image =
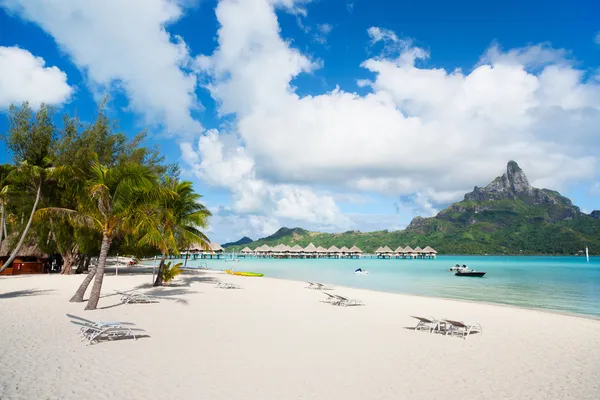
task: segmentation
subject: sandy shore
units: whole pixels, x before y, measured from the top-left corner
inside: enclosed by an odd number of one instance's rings
[[[106,276],[99,310],[85,313],[83,304],[67,303],[83,276],[25,276],[0,278],[0,399],[412,399],[600,399],[600,321],[514,308],[335,287],[334,293],[364,301],[367,306],[342,308],[321,302],[325,296],[302,283],[264,278],[242,278],[214,272],[188,272],[169,287],[150,289],[151,276],[118,271],[120,276]],[[90,319],[133,321],[151,337],[100,343],[86,347],[65,314],[76,314]],[[465,339],[409,330],[416,323],[409,315],[426,315],[482,323],[484,332]],[[159,297],[159,304],[122,305],[113,290],[129,290],[135,287]],[[243,290],[225,290],[214,287],[218,281],[240,284]]]

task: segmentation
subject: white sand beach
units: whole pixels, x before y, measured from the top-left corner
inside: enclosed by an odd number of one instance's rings
[[[556,314],[505,307],[336,287],[332,293],[365,301],[365,307],[337,307],[323,302],[325,294],[305,288],[306,283],[265,278],[243,278],[216,272],[188,272],[168,287],[150,289],[150,275],[120,273],[106,275],[99,310],[85,312],[83,304],[68,303],[83,276],[21,276],[0,278],[0,399],[435,399],[600,399],[600,321]],[[78,315],[92,320],[129,321],[146,330],[149,336],[135,340],[106,341],[86,347],[65,313]],[[464,339],[408,329],[417,323],[410,315],[432,316],[481,323],[484,332]],[[159,297],[160,303],[123,305],[113,291],[139,288]],[[214,287],[217,281],[241,284],[242,290],[225,290]]]

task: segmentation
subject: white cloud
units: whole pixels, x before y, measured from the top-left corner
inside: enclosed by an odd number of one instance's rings
[[[166,26],[182,17],[182,2],[175,0],[146,0],[142,1],[96,0],[81,1],[77,0],[48,1],[40,0],[0,0],[0,4],[24,18],[39,25],[54,38],[60,47],[85,74],[95,90],[121,88],[126,92],[133,110],[146,118],[147,122],[164,125],[171,133],[199,132],[202,126],[191,117],[190,112],[199,106],[195,95],[196,79],[194,74],[184,72],[190,61],[188,49],[180,37],[174,37],[166,31]]]
[[[330,24],[325,23],[323,24],[318,24],[316,27],[316,31],[313,36],[313,39],[317,42],[321,44],[327,44],[327,40],[328,36],[331,32],[333,30],[333,26]]]
[[[388,30],[372,27],[368,31],[372,44],[384,43],[383,56],[371,57],[361,65],[374,75],[371,80],[361,82],[373,91],[363,96],[339,89],[313,96],[299,96],[290,83],[294,78],[318,67],[313,61],[281,38],[277,18],[269,0],[249,0],[244,2],[221,1],[215,10],[221,26],[218,37],[219,46],[215,53],[198,59],[196,65],[210,76],[210,92],[219,103],[221,113],[235,115],[235,131],[245,145],[224,156],[246,173],[251,170],[250,184],[235,187],[237,202],[269,192],[262,186],[268,182],[293,192],[292,185],[330,185],[342,190],[373,191],[389,195],[404,196],[414,207],[433,214],[440,206],[461,198],[463,193],[476,185],[484,185],[502,172],[508,160],[517,159],[534,183],[560,189],[564,183],[593,178],[600,148],[595,127],[600,125],[600,85],[565,59],[569,52],[542,44],[504,52],[497,46],[491,47],[471,71],[465,72],[415,65],[416,60],[428,60],[429,52]],[[226,167],[206,163],[204,173]],[[292,207],[299,211],[299,201]]]
[[[56,66],[46,67],[44,58],[36,57],[28,51],[17,47],[0,47],[0,110],[8,108],[12,103],[19,104],[28,100],[33,108],[37,108],[43,103],[54,105],[61,104],[68,100],[74,90],[67,84],[67,75]]]
[[[233,195],[233,212],[245,214],[266,215],[274,218],[313,223],[338,228],[352,226],[352,222],[340,212],[332,196],[324,193],[317,193],[312,189],[305,185],[273,184],[261,179],[257,178],[253,160],[246,154],[245,149],[237,144],[234,137],[220,134],[215,130],[211,130],[200,138],[196,148],[192,143],[186,142],[180,144],[184,160],[188,166],[192,168],[197,177],[212,185],[229,189]]]

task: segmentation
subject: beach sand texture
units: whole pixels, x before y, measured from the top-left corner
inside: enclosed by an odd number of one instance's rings
[[[343,308],[324,303],[325,294],[305,288],[306,283],[265,278],[243,278],[215,272],[191,272],[181,276],[169,287],[150,289],[150,275],[123,274],[105,277],[99,310],[84,312],[84,305],[67,302],[82,280],[82,276],[25,276],[0,278],[0,399],[404,399],[600,399],[600,321],[515,308],[336,287],[332,293],[364,301],[367,306]],[[70,313],[94,320],[129,321],[146,330],[150,338],[104,342],[86,347],[65,314]],[[481,323],[484,331],[466,339],[410,330],[417,323],[410,315],[432,316]],[[160,303],[122,305],[113,290],[140,288],[159,297]],[[217,281],[241,284],[242,290],[225,290],[214,287]]]

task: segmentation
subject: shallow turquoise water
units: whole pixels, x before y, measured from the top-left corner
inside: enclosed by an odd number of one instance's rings
[[[401,259],[383,260],[366,258],[358,260],[338,259],[281,260],[271,259],[242,258],[240,262],[227,262],[223,260],[188,260],[188,267],[206,262],[211,269],[225,269],[233,266],[236,270],[261,272],[270,277],[306,281],[312,281],[382,291],[480,301],[588,315],[600,316],[600,257],[591,257],[589,263],[582,257],[518,257],[496,256],[440,256],[435,260],[407,260]],[[479,271],[488,272],[483,278],[456,277],[448,268],[457,263]],[[367,275],[357,275],[352,272],[358,267],[371,272]]]

